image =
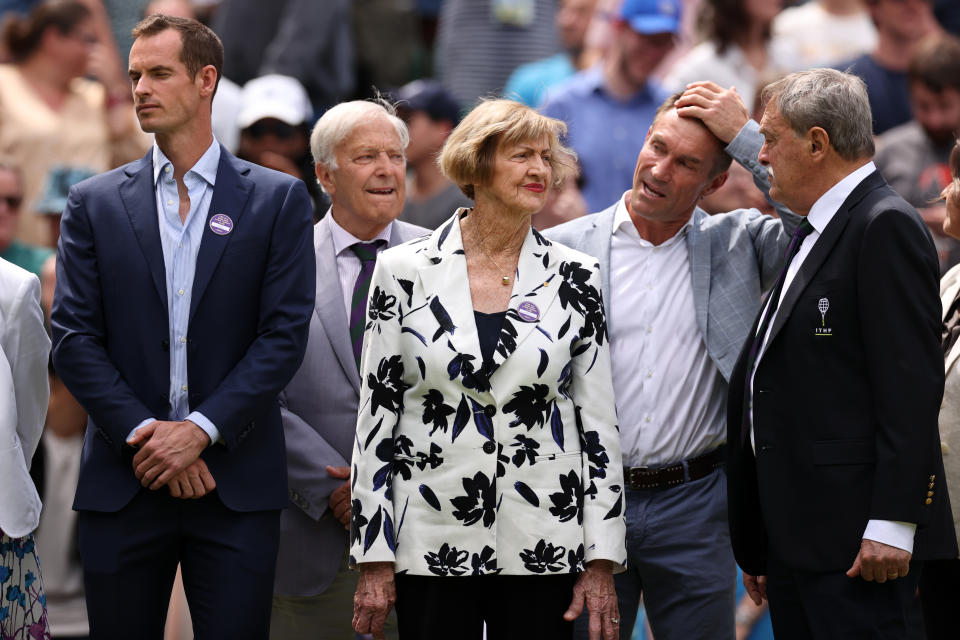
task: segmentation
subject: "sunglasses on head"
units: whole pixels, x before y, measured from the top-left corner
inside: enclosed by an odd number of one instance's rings
[[[260,138],[271,134],[276,137],[282,139],[288,139],[292,137],[296,134],[297,128],[280,121],[274,120],[261,120],[256,122],[246,129],[245,133],[255,138]]]

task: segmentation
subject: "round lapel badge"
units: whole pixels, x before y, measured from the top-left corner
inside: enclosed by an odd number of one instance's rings
[[[234,224],[230,217],[224,214],[217,214],[212,216],[209,222],[209,227],[212,232],[221,236],[229,234],[232,231]]]
[[[517,312],[521,319],[527,322],[534,322],[539,320],[540,314],[538,307],[534,303],[527,301],[518,304]]]

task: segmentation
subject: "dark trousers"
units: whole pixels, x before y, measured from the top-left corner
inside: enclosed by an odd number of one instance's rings
[[[231,639],[264,639],[268,637],[275,563],[279,537],[279,510],[244,513],[231,511],[222,504],[216,492],[196,500],[174,499],[165,488],[155,492],[143,489],[118,513],[81,512],[79,516],[79,542],[83,571],[91,640],[131,639],[161,640],[175,573],[179,562],[196,640]]]
[[[767,591],[774,634],[777,640],[902,640],[909,636],[910,610],[917,584],[919,566],[912,565],[909,574],[905,577],[883,583],[867,582],[860,577],[848,578],[843,571],[820,573],[802,572],[791,570],[772,552],[768,562]]]
[[[927,640],[955,640],[958,635],[957,609],[960,605],[960,559],[927,561],[922,568],[919,585],[921,603]]]
[[[477,576],[439,577],[398,574],[396,578],[398,631],[401,640],[481,640],[485,622],[488,640],[562,640],[572,638],[573,624],[562,619],[572,599],[572,591],[577,574],[542,576]]]

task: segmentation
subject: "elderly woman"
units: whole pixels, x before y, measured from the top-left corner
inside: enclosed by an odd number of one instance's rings
[[[452,133],[439,157],[443,171],[475,204],[474,209],[461,209],[429,236],[381,253],[373,275],[361,369],[362,382],[352,473],[351,562],[362,571],[355,601],[354,625],[357,632],[378,632],[395,596],[401,638],[480,638],[485,623],[488,638],[571,638],[573,620],[587,603],[592,638],[615,639],[619,622],[612,576],[625,562],[621,455],[615,414],[599,271],[595,259],[547,240],[531,228],[531,216],[542,208],[549,189],[562,182],[574,164],[574,156],[557,141],[565,126],[516,102],[495,99],[479,104]]]
[[[930,489],[934,490],[934,485],[946,486],[949,493],[956,535],[960,539],[960,265],[956,265],[941,279],[941,300],[944,326],[942,341],[946,372],[944,394],[939,416],[939,427],[945,474],[944,479],[933,479]],[[960,559],[954,559],[929,561],[923,566],[919,586],[927,637],[931,640],[957,638],[957,604],[960,600]],[[944,234],[960,240],[960,140],[955,145],[950,157],[951,182],[944,190],[942,195],[946,203],[946,215],[943,225]]]

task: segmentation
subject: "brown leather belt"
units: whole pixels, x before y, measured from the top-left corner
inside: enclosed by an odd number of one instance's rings
[[[721,466],[725,458],[724,447],[722,446],[704,454],[669,466],[651,469],[647,467],[624,467],[624,477],[626,486],[633,489],[656,489],[681,485],[685,482],[698,480],[708,475]],[[684,473],[684,466],[687,470],[687,477]]]

